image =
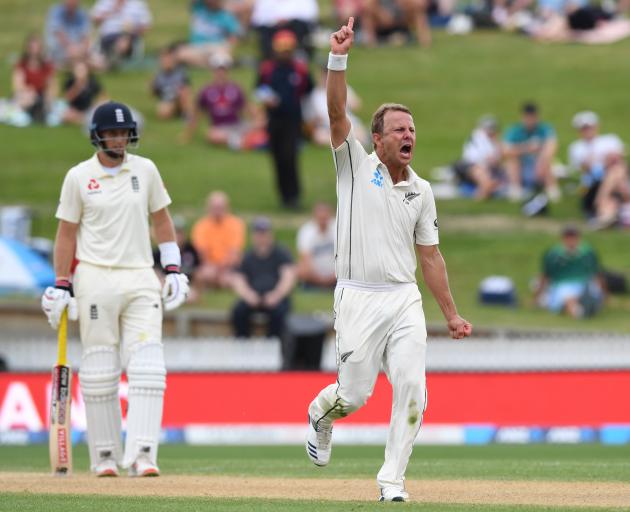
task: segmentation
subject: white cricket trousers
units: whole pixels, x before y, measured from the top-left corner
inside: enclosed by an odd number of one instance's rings
[[[415,439],[419,431],[426,404],[425,360],[426,352],[426,326],[420,293],[415,283],[395,284],[374,284],[340,280],[335,291],[334,303],[338,376],[337,383],[329,385],[321,391],[311,405],[310,411],[313,421],[330,422],[347,415],[363,406],[372,393],[379,371],[383,368],[393,388],[393,404],[384,462],[376,478],[380,488],[394,486],[404,488],[404,477]]]

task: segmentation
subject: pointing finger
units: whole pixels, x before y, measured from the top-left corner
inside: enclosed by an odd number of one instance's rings
[[[349,17],[348,24],[347,23],[347,27],[351,32],[353,29],[354,21],[354,17]]]

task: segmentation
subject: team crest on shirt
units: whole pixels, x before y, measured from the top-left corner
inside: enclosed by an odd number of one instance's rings
[[[421,195],[420,193],[410,192],[406,192],[403,201],[403,203],[409,205],[412,200],[420,196]]]
[[[380,188],[383,188],[384,177],[383,176],[379,169],[377,167],[373,174],[373,178],[369,181],[373,184]]]

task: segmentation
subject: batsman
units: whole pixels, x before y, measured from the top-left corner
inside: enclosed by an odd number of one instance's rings
[[[445,263],[438,247],[438,226],[435,203],[430,184],[416,174],[410,166],[416,145],[416,131],[411,111],[402,104],[387,103],[380,106],[373,116],[371,129],[374,152],[368,154],[355,136],[346,110],[348,54],[353,42],[353,17],[348,23],[330,37],[331,50],[328,63],[327,100],[337,181],[338,208],[337,212],[336,265],[337,284],[334,297],[334,304],[338,373],[336,382],[324,388],[309,406],[309,427],[305,450],[314,464],[324,466],[330,461],[333,421],[354,412],[365,403],[371,394],[379,372],[383,368],[393,388],[392,414],[385,452],[385,461],[377,476],[381,501],[405,501],[409,498],[404,486],[404,475],[426,406],[425,361],[427,335],[421,295],[416,282],[417,252],[425,282],[441,308],[451,336],[459,340],[471,334],[472,325],[459,315],[450,292]]]
[[[54,250],[55,286],[47,288],[42,298],[42,307],[53,329],[57,329],[63,311],[67,308],[69,320],[79,320],[82,353],[79,375],[81,390],[85,402],[91,470],[98,476],[118,476],[120,468],[127,468],[131,476],[159,476],[157,459],[166,377],[162,340],[162,311],[176,308],[185,301],[188,291],[187,277],[180,272],[181,257],[168,207],[171,202],[156,166],[151,160],[129,153],[126,148],[139,142],[138,129],[129,108],[122,103],[108,102],[98,107],[93,114],[89,138],[97,150],[93,156],[70,169],[64,179],[56,216],[59,221]],[[122,422],[119,388],[122,367],[126,370],[128,385],[127,435],[123,453],[121,432]],[[167,277],[162,289],[154,272],[150,236],[150,223],[159,245],[161,262]],[[71,271],[75,257],[79,262],[71,278]]]

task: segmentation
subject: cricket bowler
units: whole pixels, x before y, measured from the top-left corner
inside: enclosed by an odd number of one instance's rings
[[[171,202],[155,164],[150,160],[127,152],[127,146],[138,141],[138,130],[129,108],[122,103],[108,102],[98,107],[93,114],[90,137],[97,153],[69,170],[64,180],[56,216],[59,221],[54,250],[55,286],[47,288],[42,298],[42,307],[53,329],[57,328],[63,311],[67,308],[69,319],[79,320],[82,354],[79,374],[81,390],[85,402],[91,470],[98,476],[118,476],[120,467],[127,468],[131,476],[159,476],[157,458],[166,376],[162,341],[162,309],[171,310],[184,303],[188,292],[188,280],[180,271],[181,258],[172,221],[167,207]],[[125,368],[129,385],[126,441],[123,454],[121,438],[121,410],[118,392],[122,367]],[[154,272],[149,227],[152,223],[166,277],[161,294],[159,281]],[[79,263],[71,280],[71,268],[75,256]]]
[[[345,74],[349,51],[352,45],[354,19],[350,17],[348,24],[330,36],[331,50],[328,63],[327,99],[331,130],[331,141],[337,177],[338,210],[337,215],[336,266],[337,284],[334,296],[334,306],[338,375],[336,382],[323,389],[308,407],[309,427],[306,444],[307,455],[317,466],[326,466],[330,460],[333,423],[363,406],[371,394],[379,372],[383,368],[393,388],[393,405],[384,463],[377,476],[381,501],[407,501],[408,496],[404,486],[405,472],[427,403],[425,378],[426,328],[421,295],[415,278],[418,253],[424,281],[440,306],[452,338],[461,339],[472,334],[472,325],[459,315],[450,292],[445,264],[438,247],[438,225],[435,202],[430,185],[410,168],[416,143],[414,120],[408,108],[400,104],[388,103],[381,105],[373,116],[371,129],[374,152],[368,155],[356,138],[346,112],[347,88]]]

